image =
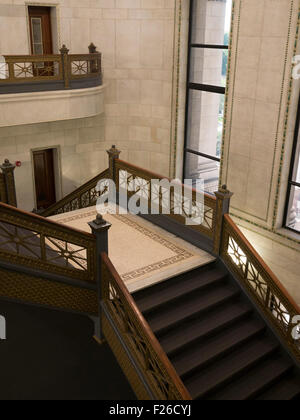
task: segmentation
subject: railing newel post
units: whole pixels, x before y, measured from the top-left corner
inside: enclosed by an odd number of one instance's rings
[[[12,206],[17,207],[16,187],[15,182],[14,171],[16,166],[15,165],[10,163],[8,159],[5,159],[4,164],[0,165],[4,178],[6,193],[7,204],[11,205]]]
[[[62,61],[63,78],[64,80],[65,85],[65,89],[69,89],[70,88],[70,84],[69,65],[68,58],[69,50],[66,46],[65,43],[60,50]]]
[[[226,185],[224,185],[215,193],[217,200],[216,207],[216,211],[214,231],[214,243],[213,250],[215,254],[219,256],[221,252],[221,248],[223,232],[224,215],[229,213],[231,196],[232,198],[233,193],[228,190]]]
[[[116,185],[117,184],[116,175],[115,161],[117,158],[118,160],[121,153],[122,152],[118,150],[115,145],[112,145],[111,149],[107,151],[107,152],[109,156],[109,167],[110,175],[111,179],[115,181]]]
[[[102,325],[101,314],[102,312],[101,303],[103,299],[102,294],[102,264],[101,253],[106,252],[104,253],[108,254],[108,232],[111,226],[112,225],[103,219],[102,215],[98,214],[95,220],[88,223],[92,231],[96,238],[96,268],[95,266],[96,273],[96,277],[98,293],[98,307],[99,311],[98,316],[96,323],[95,334],[95,338],[101,345],[104,341],[104,338],[102,330]]]
[[[90,72],[93,73],[97,73],[97,63],[96,59],[90,61]],[[89,45],[88,50],[89,48],[89,54],[98,54],[97,48],[94,44],[93,42]]]

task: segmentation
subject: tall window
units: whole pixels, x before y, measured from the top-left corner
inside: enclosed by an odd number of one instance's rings
[[[292,159],[290,172],[289,179],[288,190],[288,194],[285,215],[285,226],[292,230],[300,233],[300,100],[299,98],[298,110],[295,133],[294,143],[292,155]]]
[[[224,107],[228,51],[228,44],[231,18],[232,0],[190,0],[190,15],[188,69],[185,138],[184,177],[190,179],[203,179],[206,192],[215,192],[218,188],[224,113]]]

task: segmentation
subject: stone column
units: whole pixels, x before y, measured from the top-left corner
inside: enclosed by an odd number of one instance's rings
[[[112,225],[103,219],[102,215],[98,214],[95,220],[88,223],[91,228],[92,232],[96,237],[96,272],[98,295],[98,302],[99,314],[97,319],[95,323],[95,339],[102,345],[104,338],[102,331],[102,327],[101,316],[102,312],[101,305],[102,295],[101,266],[101,253],[104,252],[108,254],[108,231]]]
[[[233,193],[228,190],[225,184],[219,191],[215,193],[217,199],[216,212],[215,224],[214,231],[214,252],[216,255],[220,255],[220,250],[222,238],[223,228],[223,218],[225,214],[229,213],[231,196],[232,198]]]
[[[16,188],[14,175],[15,165],[10,163],[8,159],[6,159],[2,165],[0,165],[4,178],[5,185],[6,191],[7,204],[17,207]]]

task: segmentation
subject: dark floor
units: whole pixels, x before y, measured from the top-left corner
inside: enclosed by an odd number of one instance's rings
[[[136,398],[111,351],[107,344],[100,346],[93,339],[94,326],[90,319],[82,316],[11,303],[0,300],[0,315],[6,316],[7,334],[7,341],[0,341],[0,400],[93,400],[132,400]]]

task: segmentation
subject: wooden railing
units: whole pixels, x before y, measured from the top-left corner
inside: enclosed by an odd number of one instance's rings
[[[216,197],[204,193],[204,201],[198,202],[196,196],[197,192],[193,188],[191,202],[186,202],[189,200],[184,194],[183,185],[180,185],[181,189],[181,193],[177,201],[175,189],[171,187],[170,194],[170,214],[165,215],[184,225],[187,219],[195,223],[189,225],[192,229],[203,234],[213,240],[214,234],[214,229],[216,218]],[[135,189],[148,196],[148,201],[149,213],[151,210],[151,203],[156,198],[151,195],[151,180],[155,179],[160,180],[164,179],[171,181],[170,179],[161,175],[157,174],[121,160],[117,159],[115,162],[115,180],[118,192],[122,188],[128,188],[131,183],[135,183],[138,188]],[[162,209],[164,198],[164,189],[163,187],[157,192],[160,210]],[[192,213],[187,213],[187,209],[192,209]],[[130,198],[130,193],[127,194]],[[135,194],[136,192],[131,193]]]
[[[293,337],[292,331],[296,326],[294,322],[295,317],[300,315],[300,308],[292,297],[264,261],[259,255],[240,230],[228,214],[224,218],[221,251],[221,257],[226,264],[235,274],[242,285],[247,288],[259,306],[263,311],[283,338],[299,361],[300,361],[300,340],[296,341]]]
[[[89,47],[91,54],[69,54],[69,50],[64,46],[60,49],[61,54],[51,55],[26,55],[4,56],[4,62],[0,62],[0,94],[3,86],[10,84],[20,84],[36,82],[63,82],[62,87],[68,88],[72,87],[72,81],[91,79],[98,79],[98,84],[102,84],[101,53],[97,52],[93,44]]]
[[[99,181],[103,179],[104,180],[110,178],[109,170],[107,169],[71,193],[58,202],[53,205],[44,211],[41,212],[41,216],[47,217],[55,215],[69,212],[84,208],[90,207],[96,205],[98,199],[105,191],[99,192],[96,187]]]
[[[182,382],[159,343],[148,324],[139,310],[125,285],[106,254],[102,253],[101,257],[102,263],[102,299],[115,323],[132,355],[138,364],[152,391],[158,400],[190,400],[191,397]]]
[[[300,315],[300,308],[279,281],[248,241],[230,217],[228,213],[231,194],[224,185],[217,193],[215,197],[204,194],[204,217],[201,224],[189,227],[213,242],[213,247],[215,255],[221,258],[227,267],[235,276],[242,286],[248,290],[258,305],[298,360],[300,361],[300,342],[295,340],[292,333],[295,327],[294,321],[295,317]],[[150,329],[147,323],[136,306],[124,283],[114,268],[106,255],[102,255],[101,296],[117,328],[121,334],[134,359],[138,364],[157,399],[189,399],[190,397]],[[85,207],[96,204],[97,198],[109,189],[109,182],[100,188],[96,188],[99,181],[115,180],[118,192],[123,188],[127,189],[130,183],[140,186],[140,193],[144,187],[149,192],[151,179],[164,179],[164,177],[126,162],[119,159],[119,152],[114,146],[109,152],[109,168],[98,176],[47,210],[43,215],[57,214]],[[191,216],[183,214],[186,208],[182,207],[182,215],[174,214],[175,198],[171,193],[171,214],[165,216],[185,226],[186,216]],[[196,209],[194,217],[198,218],[197,209],[196,192],[193,191],[192,205]],[[175,205],[184,206],[185,196],[181,201]],[[203,203],[199,203],[199,211],[203,211]],[[163,193],[159,192],[159,200],[163,200]],[[147,199],[150,207],[150,201],[154,198],[150,195]],[[22,221],[21,227],[26,228]],[[12,218],[10,223],[15,224]]]
[[[74,229],[36,215],[19,210],[6,204],[0,203],[0,258],[2,262],[5,262],[46,272],[92,283],[96,282],[96,240],[94,235],[75,229]]]

